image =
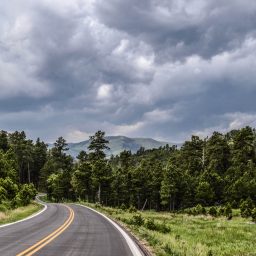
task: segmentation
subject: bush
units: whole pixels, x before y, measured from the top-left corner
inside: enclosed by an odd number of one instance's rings
[[[251,216],[252,211],[253,207],[253,203],[251,199],[249,198],[246,200],[242,201],[241,205],[240,203],[240,208],[241,216],[245,218],[247,218]]]
[[[155,231],[156,229],[157,231],[157,227],[155,223],[154,219],[150,218],[151,219],[147,219],[144,226],[148,229],[151,230]]]
[[[1,185],[0,188],[0,203],[1,205],[2,201],[6,200],[7,196],[7,191],[5,189],[5,187],[4,189]]]
[[[225,213],[225,208],[224,207],[220,207],[218,213],[219,216],[223,216]]]
[[[256,222],[256,207],[254,208],[253,209],[251,213],[252,221],[255,222]]]
[[[125,211],[127,208],[125,204],[123,202],[120,207],[120,209]]]
[[[250,217],[252,212],[251,213],[251,209],[247,208],[244,209],[239,211],[241,211],[241,216],[244,218],[249,218]]]
[[[6,206],[2,204],[0,204],[0,212],[6,212],[8,210]]]
[[[180,212],[183,213],[191,215],[193,214],[193,208],[186,208],[188,209],[184,209],[184,210]]]
[[[102,208],[102,205],[98,202],[95,203],[95,208]]]
[[[2,206],[4,210],[4,208],[8,210],[9,210],[13,208],[14,208],[13,203],[13,201],[10,201],[6,200],[2,202]]]
[[[171,231],[169,227],[167,226],[165,222],[160,223],[156,223],[153,219],[150,218],[149,220],[148,218],[144,224],[144,227],[150,230],[157,231],[161,233],[169,233]]]
[[[227,218],[228,219],[232,219],[232,215],[233,217],[232,213],[232,209],[230,204],[229,202],[225,208],[224,213]]]
[[[194,209],[193,211],[195,215],[198,214],[196,215],[202,214],[206,214],[206,211],[205,207],[204,207],[200,204],[198,204]]]
[[[158,226],[157,224],[157,231],[158,231],[165,234],[170,232],[171,231],[169,227],[167,226],[165,222],[162,223],[161,222]]]
[[[209,213],[210,215],[214,217],[218,216],[217,215],[217,211],[216,207],[212,206],[211,208],[210,206]]]
[[[141,214],[137,214],[133,216],[131,221],[131,225],[132,224],[136,226],[142,226],[144,224],[144,220]]]
[[[134,206],[130,206],[128,210],[129,213],[133,213],[138,211],[137,210]]]
[[[17,194],[15,198],[15,205],[18,206],[24,206],[28,205],[31,201],[31,200],[35,198],[36,194],[37,193],[35,188],[33,184],[26,184],[22,185],[20,190]]]
[[[6,196],[7,200],[13,200],[18,192],[18,188],[17,184],[16,184],[8,177],[5,179],[0,178],[0,186],[5,189],[6,193],[7,192]]]
[[[232,208],[237,209],[238,207],[238,202],[235,200],[233,200],[232,205],[231,203]]]

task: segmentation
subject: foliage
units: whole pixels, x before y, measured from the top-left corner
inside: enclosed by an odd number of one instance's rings
[[[206,207],[213,205],[218,206],[231,204],[236,207],[240,206],[241,215],[249,218],[256,203],[256,135],[255,130],[250,127],[246,127],[223,134],[215,132],[208,138],[203,139],[193,135],[181,147],[165,145],[157,149],[150,149],[140,148],[137,153],[133,154],[129,151],[125,150],[118,155],[107,159],[105,154],[108,149],[108,142],[103,131],[97,131],[90,139],[89,152],[86,147],[75,160],[67,154],[67,142],[62,136],[57,139],[52,148],[48,149],[46,144],[38,138],[35,142],[27,138],[24,131],[9,133],[0,131],[0,203],[8,201],[12,206],[26,200],[25,191],[19,193],[19,189],[25,184],[33,183],[35,188],[47,192],[49,198],[54,201],[71,200],[83,200],[94,203],[98,202],[103,205],[127,209],[132,205],[129,211],[153,209],[157,211],[166,210],[174,212],[186,209],[189,214],[206,214]],[[233,214],[227,212],[227,207],[218,209],[218,215],[224,215],[231,219]],[[212,207],[211,214],[215,216],[215,212]]]
[[[134,206],[130,206],[128,209],[128,212],[132,213],[137,212],[137,210]],[[119,208],[124,209],[125,205],[124,206],[123,208],[122,206]]]
[[[19,190],[19,191],[15,197],[15,205],[21,207],[19,206],[24,206],[28,205],[31,201],[31,200],[35,198],[37,192],[33,184],[23,184]]]
[[[248,222],[249,221],[234,213],[233,221],[227,221],[224,217],[209,218],[209,216],[204,215],[196,216],[179,213],[173,213],[150,211],[146,211],[140,212],[141,216],[144,220],[144,224],[140,226],[133,225],[130,221],[133,218],[134,214],[127,211],[118,211],[112,207],[103,207],[99,210],[107,215],[111,213],[111,217],[126,224],[131,231],[145,241],[146,240],[153,250],[154,255],[169,255],[166,250],[168,245],[168,252],[172,252],[172,255],[191,255],[195,256],[204,255],[216,255],[220,256],[231,255],[255,255],[255,247],[253,240],[256,235],[256,230],[255,226]],[[163,224],[170,230],[165,233],[158,230],[157,225]],[[239,246],[234,246],[236,244]]]
[[[126,209],[132,205],[138,210],[144,209],[167,210],[173,212],[188,208],[191,214],[206,214],[205,207],[213,205],[224,205],[231,204],[237,207],[239,201],[250,197],[255,205],[256,199],[256,157],[253,149],[256,138],[255,131],[248,126],[239,130],[235,130],[225,134],[214,132],[211,137],[204,139],[194,136],[179,149],[175,146],[171,147],[167,145],[158,149],[146,150],[142,148],[135,154],[125,150],[118,155],[107,159],[105,153],[108,148],[104,131],[97,131],[90,139],[89,152],[81,151],[75,163],[65,154],[66,144],[65,140],[61,137],[56,141],[54,148],[49,151],[46,162],[41,171],[41,179],[46,186],[49,195],[56,196],[58,201],[62,198],[77,198],[93,203],[98,202],[104,205]],[[59,181],[54,183],[54,178],[49,184],[49,178],[58,177]],[[218,215],[225,215],[224,209],[220,209]],[[212,214],[217,215],[213,209]],[[58,189],[52,188],[59,185]],[[228,218],[232,218],[229,213]],[[50,176],[53,174],[58,176]]]
[[[194,209],[194,213],[197,214],[206,214],[206,210],[205,209],[201,204],[197,204],[197,205]]]
[[[35,203],[32,203],[26,206],[20,207],[16,209],[12,209],[5,207],[7,206],[0,205],[0,213],[3,213],[1,214],[0,215],[0,225],[7,223],[18,221],[32,215],[33,214],[39,211],[43,206],[39,204]],[[4,210],[2,212],[2,210],[4,206]]]
[[[138,226],[142,226],[144,223],[144,219],[141,214],[135,214],[137,215],[133,215],[131,221],[129,222],[133,225]]]
[[[256,222],[256,207],[254,209],[253,207],[251,214],[253,223],[254,222]]]
[[[227,218],[227,219],[231,219],[232,217],[232,208],[230,204],[231,203],[228,203],[225,208],[224,213]]]
[[[210,215],[214,217],[216,217],[218,213],[216,207],[212,206],[211,208],[210,206],[209,213]]]
[[[251,216],[252,212],[252,211],[254,207],[253,201],[249,198],[246,198],[248,199],[242,201],[240,205],[240,209],[241,215],[242,217],[247,218]]]

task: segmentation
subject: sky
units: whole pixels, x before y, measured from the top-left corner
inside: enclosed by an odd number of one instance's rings
[[[214,131],[225,132],[248,125],[255,127],[256,123],[256,0],[115,0],[10,0],[0,2],[0,130],[13,131],[24,130],[29,138],[35,139],[39,137],[45,141],[52,142],[62,135],[69,143],[85,140],[97,130],[103,130],[108,135],[123,135],[131,137],[147,137],[170,142],[181,142],[190,138],[192,134],[202,137],[208,136]]]

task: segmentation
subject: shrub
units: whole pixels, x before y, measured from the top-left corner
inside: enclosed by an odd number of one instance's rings
[[[6,200],[7,195],[7,191],[5,190],[6,189],[1,186],[0,187],[0,203],[5,200]]]
[[[152,230],[157,230],[157,227],[155,223],[154,219],[150,218],[151,219],[147,219],[144,225],[147,229]]]
[[[253,209],[251,213],[252,221],[255,222],[256,222],[256,207],[254,208]]]
[[[35,198],[36,194],[37,193],[35,188],[33,184],[25,184],[23,185],[22,185],[20,190],[17,194],[15,198],[15,205],[18,206],[25,206],[29,204],[31,200]]]
[[[8,210],[6,206],[2,204],[0,204],[0,212],[6,212]]]
[[[18,192],[18,188],[17,184],[16,184],[8,177],[5,179],[0,178],[0,186],[4,188],[5,189],[7,193],[6,196],[7,200],[13,200]]]
[[[238,207],[238,202],[235,200],[233,200],[232,205],[231,203],[232,208],[237,209]]]
[[[156,223],[151,217],[149,220],[148,218],[144,224],[144,228],[145,227],[150,230],[157,231],[161,233],[168,233],[170,232],[170,228],[167,226],[165,222],[160,223]]]
[[[183,213],[191,215],[193,214],[193,208],[186,208],[188,209],[184,209],[184,210],[180,212]]]
[[[209,213],[210,215],[214,217],[218,216],[217,215],[217,211],[216,207],[212,206],[211,208],[210,206]]]
[[[133,213],[138,211],[137,210],[134,206],[130,206],[128,210],[129,213]]]
[[[202,214],[206,215],[207,213],[206,208],[204,207],[202,207]]]
[[[13,201],[6,200],[2,202],[2,207],[3,207],[8,210],[12,209],[13,207],[14,209],[13,203],[14,199]]]
[[[125,204],[123,202],[120,206],[120,209],[125,211],[127,208]]]
[[[95,203],[95,208],[102,208],[102,205],[98,202]]]
[[[198,204],[195,208],[194,210],[195,214],[204,214],[204,212],[206,212],[205,208],[200,204]]]
[[[197,215],[202,214],[206,215],[207,213],[206,209],[200,204],[199,204],[195,207],[185,209],[182,211],[181,212],[191,215]]]
[[[241,205],[240,203],[240,208],[241,216],[245,218],[247,218],[251,216],[252,211],[253,207],[253,203],[251,199],[249,198],[245,199],[247,200],[242,201]]]
[[[170,228],[167,226],[165,222],[158,224],[157,227],[157,231],[158,231],[165,234],[170,232]]]
[[[225,213],[225,208],[224,207],[220,207],[218,213],[219,216],[223,216]]]
[[[232,209],[230,204],[229,202],[225,208],[224,213],[227,218],[228,219],[232,219]]]
[[[244,210],[239,210],[241,211],[241,215],[243,218],[247,218],[250,217],[252,212],[251,213],[251,209],[247,208],[242,209]]]
[[[144,220],[141,214],[135,214],[137,215],[133,215],[131,222],[131,224],[135,225],[136,226],[142,226],[144,224]]]

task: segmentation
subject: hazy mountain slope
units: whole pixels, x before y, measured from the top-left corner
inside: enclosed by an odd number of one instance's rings
[[[120,153],[121,151],[126,150],[131,150],[134,154],[140,147],[144,147],[146,149],[158,148],[167,144],[173,145],[172,143],[156,141],[156,140],[149,138],[130,138],[123,136],[109,136],[105,138],[109,141],[109,144],[110,150],[106,152],[108,156],[112,154],[116,155]],[[85,141],[84,141],[77,143],[69,143],[69,151],[68,153],[75,157],[76,156],[78,155],[81,150],[86,150],[87,152],[87,148],[89,144],[89,140]]]

